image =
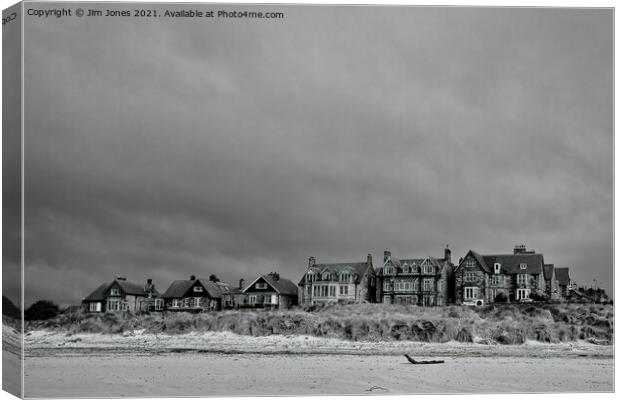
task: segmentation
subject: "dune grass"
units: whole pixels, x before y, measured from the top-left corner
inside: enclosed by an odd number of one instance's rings
[[[108,333],[119,334],[141,330],[148,333],[177,334],[195,332],[226,331],[241,335],[262,336],[275,334],[292,335],[306,335],[335,338],[353,341],[393,341],[404,340],[441,343],[451,341],[508,344],[521,344],[529,340],[550,343],[584,340],[602,344],[611,344],[613,337],[613,306],[574,304],[516,305],[492,305],[480,308],[453,306],[431,308],[400,305],[368,304],[317,306],[284,310],[241,311],[237,310],[195,314],[183,312],[148,313],[141,314],[119,313],[90,314],[82,312],[61,314],[52,320],[27,322],[26,330],[47,330],[62,331],[68,334],[83,333]]]

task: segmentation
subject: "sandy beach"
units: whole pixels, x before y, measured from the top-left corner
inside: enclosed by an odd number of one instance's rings
[[[119,335],[85,334],[68,336],[51,332],[33,332],[26,337],[25,392],[26,397],[186,396],[377,394],[552,392],[613,392],[613,347],[581,343],[544,344],[533,343],[517,346],[451,343],[382,342],[351,342],[334,339],[296,336],[280,336],[250,337],[225,333],[174,335],[149,335],[145,334]],[[443,359],[446,363],[434,365],[412,365],[401,355],[405,352],[420,359]]]

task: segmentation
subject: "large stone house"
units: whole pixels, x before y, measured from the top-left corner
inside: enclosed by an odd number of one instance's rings
[[[173,311],[187,311],[191,312],[212,311],[216,311],[222,309],[222,289],[217,283],[204,279],[198,279],[193,275],[187,280],[175,280],[161,296],[164,299],[166,310]]]
[[[298,287],[291,281],[280,277],[279,273],[272,272],[266,275],[261,275],[254,280],[241,291],[242,295],[243,304],[236,305],[241,308],[268,308],[287,309],[298,304]]]
[[[146,285],[141,285],[133,283],[127,281],[125,277],[117,277],[114,281],[102,284],[86,297],[82,301],[84,309],[89,312],[144,311],[162,311],[164,306],[163,302],[151,279],[147,279]]]
[[[389,250],[384,251],[383,266],[377,270],[377,301],[387,304],[409,304],[425,306],[439,306],[446,305],[450,301],[449,290],[449,281],[454,267],[451,261],[451,250],[446,246],[443,258],[436,258],[432,257],[400,259],[393,256]]]
[[[307,269],[299,283],[299,303],[307,305],[332,302],[376,302],[376,276],[372,260],[372,255],[368,254],[365,262],[337,263],[317,264],[315,257],[310,257]]]
[[[455,299],[457,303],[466,303],[479,305],[499,301],[527,301],[532,294],[543,295],[546,291],[546,286],[544,274],[544,260],[543,255],[526,249],[522,244],[514,248],[513,254],[491,255],[483,255],[471,250],[461,260],[454,273]]]

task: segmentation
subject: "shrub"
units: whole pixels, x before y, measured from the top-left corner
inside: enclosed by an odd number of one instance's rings
[[[24,315],[25,319],[29,321],[34,320],[47,320],[53,318],[58,314],[59,310],[58,306],[52,302],[47,300],[39,300],[32,304],[29,308],[25,310]]]
[[[494,300],[497,303],[506,303],[508,300],[508,298],[506,294],[502,292],[501,292],[497,294]]]

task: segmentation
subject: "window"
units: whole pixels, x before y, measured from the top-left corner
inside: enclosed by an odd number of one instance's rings
[[[348,288],[350,287],[346,286],[340,286],[340,295],[348,295]]]
[[[473,299],[477,298],[478,290],[478,288],[476,287],[465,287],[464,299],[467,300]]]
[[[351,278],[351,275],[348,273],[342,273],[340,276],[340,282],[346,283],[350,282]]]
[[[417,266],[414,262],[414,264],[412,264],[410,269],[411,273],[417,273]]]
[[[120,296],[120,289],[115,287],[116,288],[112,288],[110,292],[110,296]]]
[[[108,300],[107,305],[107,311],[120,311],[121,309],[121,302],[118,300]]]
[[[476,265],[476,263],[474,259],[468,258],[467,260],[466,258],[465,265],[467,267],[475,267]]]
[[[389,275],[393,274],[393,268],[389,267],[386,267],[385,272],[385,274]]]
[[[327,297],[328,295],[328,287],[327,285],[323,285],[322,287],[321,285],[321,296],[323,297]]]
[[[158,311],[159,311],[163,310],[164,306],[164,300],[162,299],[155,299],[154,304],[154,309]]]
[[[203,298],[197,297],[195,298],[194,299],[194,306],[196,307],[200,307],[202,306],[202,302]]]
[[[307,274],[307,282],[311,282],[310,283],[314,281],[314,274],[311,272]]]
[[[329,281],[331,278],[331,274],[329,273],[325,273],[324,275],[323,273],[322,279],[323,277],[323,281]]]
[[[407,273],[409,272],[409,268],[407,264],[405,263],[403,266],[403,273]]]
[[[265,282],[257,282],[255,286],[256,289],[267,289],[267,283]]]
[[[390,291],[390,282],[386,281],[384,283],[384,290],[388,291],[389,289]]]
[[[494,270],[495,274],[499,274],[501,270],[501,264],[499,263],[495,263],[494,266]]]
[[[492,276],[492,284],[495,285],[499,285],[503,283],[503,276],[501,275],[496,275]]]
[[[423,290],[426,291],[432,291],[433,289],[434,284],[433,279],[428,279],[428,278],[423,280]]]
[[[329,296],[331,297],[335,297],[336,295],[336,286],[329,286]]]
[[[99,302],[93,302],[89,303],[89,311],[92,312],[100,312],[101,310],[101,303]]]
[[[517,283],[519,284],[523,284],[523,285],[527,284],[528,278],[528,274],[518,274],[517,277]]]
[[[530,296],[530,289],[517,289],[517,300],[518,300],[531,297]]]
[[[419,292],[419,281],[416,279],[413,283],[413,291],[417,292],[418,290]]]
[[[476,277],[476,273],[474,272],[465,272],[464,275],[464,279],[466,282],[470,282],[475,281]]]
[[[315,297],[319,296],[319,289],[320,287],[318,286],[314,286],[313,289],[313,296],[315,296]]]
[[[199,286],[194,286],[193,291],[196,292],[203,292],[203,287]]]
[[[182,301],[179,299],[173,299],[172,303],[172,307],[180,307],[182,305]]]
[[[520,263],[520,269],[523,270],[527,269],[527,264],[525,263]]]

